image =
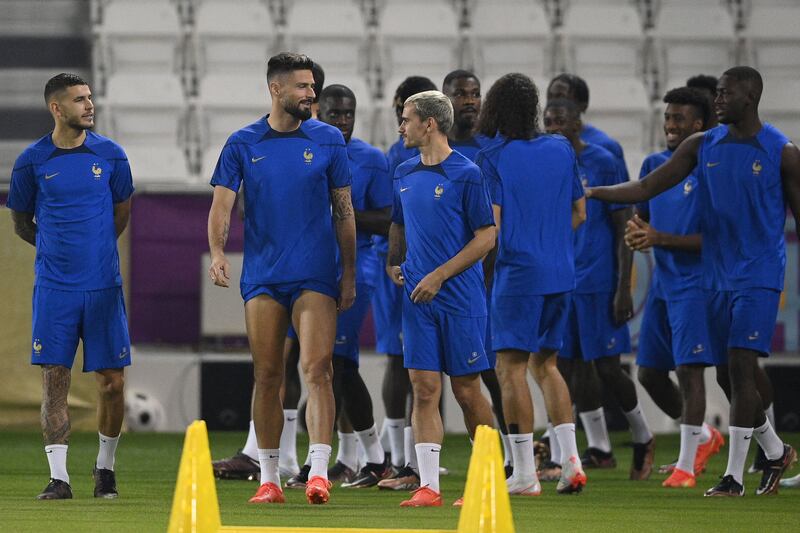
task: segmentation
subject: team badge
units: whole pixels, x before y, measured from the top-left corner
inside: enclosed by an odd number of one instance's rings
[[[303,156],[304,159],[306,164],[311,164],[314,156],[310,148],[306,148],[304,151]]]
[[[683,192],[685,196],[688,196],[692,191],[694,186],[692,182],[693,181],[687,180],[684,184],[683,188]]]
[[[762,169],[762,164],[761,166],[760,160],[755,160],[752,165],[752,172],[754,176],[758,176],[760,173]]]
[[[92,164],[92,169],[91,169],[95,179],[97,180],[101,179],[102,169],[97,163]]]
[[[437,199],[441,198],[442,194],[443,194],[444,190],[443,184],[439,184],[435,187],[434,191],[434,195],[435,199]]]
[[[37,338],[33,340],[33,342],[32,346],[35,355],[40,355],[43,347],[40,339]]]

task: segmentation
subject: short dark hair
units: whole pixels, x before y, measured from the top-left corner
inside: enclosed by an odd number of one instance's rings
[[[409,76],[402,82],[398,86],[395,93],[395,98],[400,100],[401,103],[405,102],[411,95],[430,90],[437,90],[436,86],[429,78],[421,76]]]
[[[496,81],[489,90],[483,102],[479,122],[479,132],[489,137],[494,137],[498,132],[510,139],[530,139],[538,135],[539,101],[538,91],[533,81],[526,75],[519,73],[511,73],[503,76]]]
[[[317,62],[312,62],[312,66],[311,68],[315,86],[314,89],[315,93],[315,97],[314,102],[319,102],[320,95],[324,88],[325,74],[323,69]]]
[[[442,88],[443,92],[447,86],[456,80],[462,79],[471,78],[475,79],[480,86],[480,81],[478,77],[472,72],[462,69],[459,69],[452,71],[446,75],[443,81]]]
[[[544,110],[546,111],[551,108],[560,109],[564,109],[571,115],[577,119],[580,115],[580,111],[576,103],[572,100],[565,98],[557,98],[552,100],[548,100]]]
[[[718,78],[715,76],[703,74],[699,74],[691,77],[686,81],[686,86],[688,87],[707,91],[712,94],[716,93]]]
[[[313,62],[307,55],[288,52],[282,52],[269,59],[267,67],[267,80],[270,81],[274,78],[274,76],[299,70],[311,70],[313,74]]]
[[[88,83],[82,78],[76,74],[70,73],[60,73],[48,80],[45,86],[44,93],[45,102],[49,102],[51,96],[56,93],[73,86],[82,85],[88,85]]]
[[[679,87],[671,90],[666,93],[663,99],[664,104],[688,105],[693,107],[698,118],[702,119],[703,129],[706,130],[711,114],[711,109],[707,95],[700,89],[688,87]]]
[[[321,100],[327,98],[351,98],[356,104],[356,97],[352,90],[345,85],[337,84],[326,86],[319,94],[319,99]]]
[[[737,82],[743,82],[748,84],[750,89],[755,93],[755,99],[757,104],[759,102],[763,89],[763,79],[759,72],[754,68],[747,66],[737,66],[729,69],[724,72],[723,75],[733,79]]]
[[[553,78],[548,85],[548,90],[553,83],[557,81],[563,82],[569,86],[573,97],[577,103],[584,105],[588,107],[589,99],[589,90],[588,85],[584,79],[574,74],[566,73],[561,73]]]

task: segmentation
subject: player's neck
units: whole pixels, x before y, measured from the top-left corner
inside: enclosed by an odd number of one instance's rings
[[[467,129],[461,128],[454,128],[450,130],[448,136],[448,140],[456,142],[463,142],[468,141],[474,137],[474,130],[471,128]]]
[[[745,117],[740,121],[728,124],[728,130],[731,135],[736,138],[750,138],[756,136],[763,126],[759,117],[756,113],[755,115]]]
[[[424,145],[419,146],[419,149],[422,163],[427,166],[431,166],[439,164],[449,157],[452,151],[447,141],[447,136],[439,135],[429,137],[429,142]]]
[[[299,119],[276,106],[268,116],[267,121],[271,129],[280,132],[290,132],[296,130],[300,127],[302,120]]]
[[[51,138],[54,145],[58,148],[68,149],[78,147],[84,143],[86,136],[86,130],[73,128],[68,126],[62,126],[57,123],[54,128]]]
[[[580,155],[586,147],[586,143],[581,140],[579,136],[574,137],[576,138],[569,139],[572,146],[576,154]]]

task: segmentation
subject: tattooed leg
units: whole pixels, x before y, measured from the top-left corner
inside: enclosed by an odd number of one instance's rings
[[[71,381],[71,369],[62,366],[50,365],[43,365],[42,369],[43,387],[43,398],[41,408],[41,423],[45,445],[60,444],[67,444],[70,436],[70,424],[68,412],[67,399]]]
[[[98,429],[101,434],[114,438],[120,434],[124,413],[124,369],[105,369],[96,372],[95,374],[99,397],[98,408]]]

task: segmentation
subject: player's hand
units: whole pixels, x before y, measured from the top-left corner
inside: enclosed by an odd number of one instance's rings
[[[633,301],[630,289],[619,288],[616,292],[613,304],[614,322],[616,326],[621,326],[633,317]]]
[[[350,274],[343,274],[342,278],[339,284],[340,294],[337,303],[337,309],[339,312],[343,312],[349,309],[354,304],[356,296],[355,277],[352,273]]]
[[[436,270],[425,276],[417,285],[412,292],[410,296],[413,303],[429,303],[436,295],[439,291],[444,281],[444,276]]]
[[[588,199],[593,197],[594,188],[592,187],[585,187],[584,185],[584,194],[586,199]]]
[[[654,246],[658,246],[659,232],[653,228],[650,224],[643,220],[638,215],[634,215],[634,217],[627,222],[625,233],[625,243],[631,249],[637,251],[645,251]]]
[[[209,268],[209,275],[214,284],[221,287],[229,287],[230,273],[230,264],[223,254],[212,258],[212,262]]]
[[[387,266],[386,269],[387,274],[395,285],[400,286],[404,286],[404,277],[400,266]]]

